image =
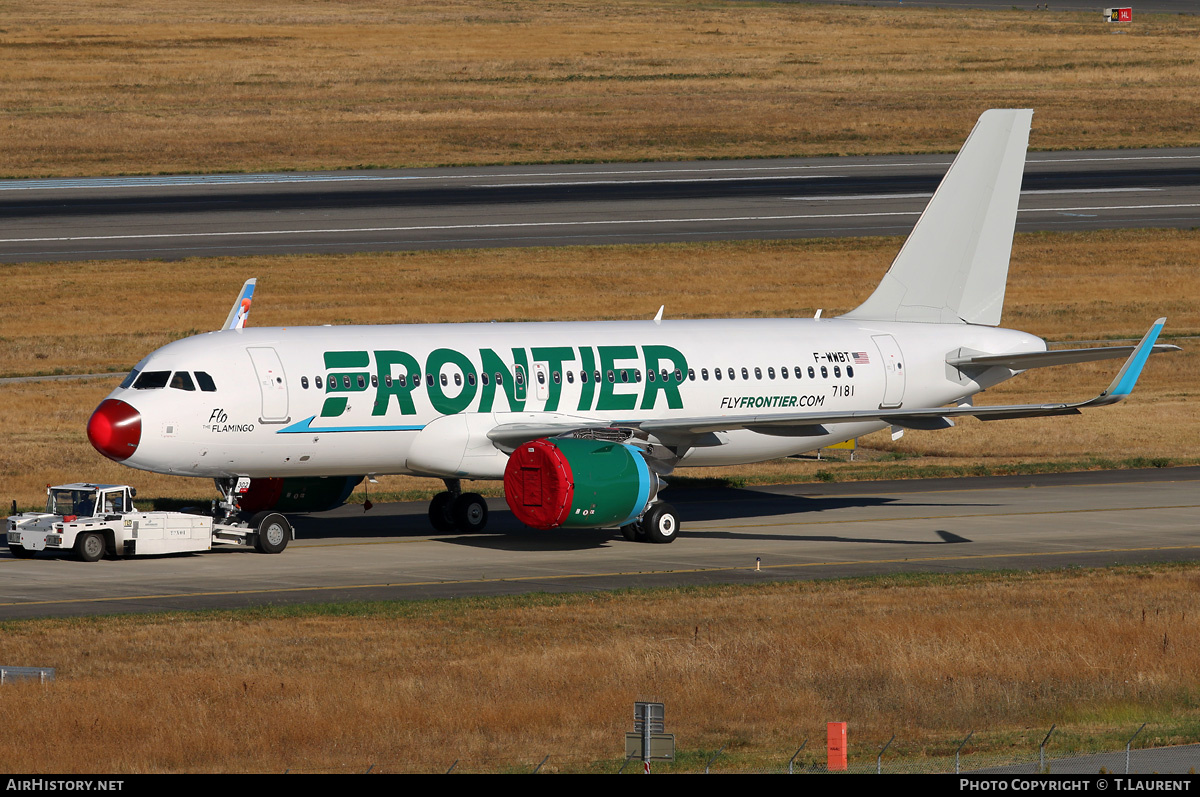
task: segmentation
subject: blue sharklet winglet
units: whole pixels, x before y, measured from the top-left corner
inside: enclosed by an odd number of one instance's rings
[[[1165,324],[1166,317],[1157,320],[1144,336],[1107,389],[1091,402],[1088,406],[1102,406],[1119,402],[1131,393],[1154,347],[1155,343]]]
[[[220,329],[224,330],[244,328],[249,312],[257,278],[251,278],[245,282],[238,297],[230,311],[224,324]]]

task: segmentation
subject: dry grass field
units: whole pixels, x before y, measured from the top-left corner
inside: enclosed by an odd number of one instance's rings
[[[806,736],[810,746],[800,765],[823,762],[824,722],[848,721],[852,764],[869,762],[893,732],[898,737],[887,758],[927,765],[975,730],[967,756],[988,752],[1036,758],[1036,745],[1052,723],[1059,725],[1050,753],[1063,755],[1080,736],[1102,737],[1109,750],[1119,749],[1142,721],[1151,722],[1138,746],[1194,742],[1200,723],[1196,699],[1200,691],[1200,566],[928,577],[354,606],[312,609],[7,623],[0,627],[0,661],[58,667],[55,683],[5,686],[0,712],[9,738],[37,740],[9,755],[10,772],[352,772],[441,772],[458,758],[458,771],[526,771],[550,753],[543,771],[617,771],[635,700],[661,699],[680,751],[679,769],[695,771],[721,746],[727,746],[720,767],[781,768]]]
[[[124,371],[148,352],[173,339],[218,327],[243,280],[252,274],[260,278],[251,325],[277,325],[650,317],[665,302],[668,318],[708,317],[719,307],[726,316],[810,316],[820,307],[827,316],[846,311],[865,298],[901,244],[897,238],[675,245],[450,251],[335,256],[218,258],[183,261],[166,270],[156,262],[132,261],[10,265],[2,269],[6,294],[30,297],[0,313],[0,376],[63,372]],[[759,483],[813,478],[819,470],[838,478],[869,478],[941,473],[1000,472],[1019,463],[1065,463],[1084,468],[1093,458],[1194,460],[1200,432],[1200,355],[1187,343],[1184,352],[1152,358],[1135,395],[1124,404],[1074,417],[983,424],[970,418],[943,432],[911,432],[895,444],[884,433],[864,440],[878,454],[907,459],[870,466],[788,461],[721,470],[720,474]],[[1124,231],[1016,236],[1004,324],[1054,340],[1137,338],[1160,314],[1168,317],[1167,335],[1200,335],[1200,283],[1193,274],[1200,255],[1200,231]],[[0,385],[0,424],[6,444],[0,448],[0,501],[40,505],[47,481],[134,481],[141,496],[207,500],[215,496],[209,482],[132,471],[102,458],[86,442],[85,420],[118,379]],[[1118,362],[1034,371],[984,394],[981,404],[1088,398],[1109,382]],[[140,313],[113,313],[106,303],[113,282],[138,287]],[[395,497],[439,489],[437,481],[386,477],[377,492]],[[572,300],[582,285],[594,301],[586,307]],[[708,477],[711,470],[681,470],[679,475]],[[454,274],[454,292],[445,291],[446,274]]]
[[[0,19],[0,85],[4,97],[0,176],[18,176],[341,168],[438,164],[953,151],[982,110],[991,107],[1035,107],[1036,146],[1049,149],[1197,145],[1200,102],[1199,17],[1142,14],[1116,31],[1095,13],[953,10],[640,0],[540,3],[481,0],[398,3],[198,0],[170,7],[148,0],[115,3],[9,0]]]

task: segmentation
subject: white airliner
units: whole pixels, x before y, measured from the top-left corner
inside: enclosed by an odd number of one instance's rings
[[[137,469],[215,479],[226,511],[315,510],[340,504],[367,474],[412,474],[443,479],[447,487],[430,504],[430,520],[437,530],[480,531],[487,522],[487,506],[479,495],[460,491],[462,479],[503,479],[507,503],[521,521],[537,528],[620,526],[628,538],[670,543],[680,527],[675,511],[657,498],[665,477],[678,465],[705,466],[755,462],[796,454],[883,429],[942,429],[964,414],[987,420],[1068,414],[1120,401],[1130,393],[1149,354],[1178,348],[1154,343],[1165,321],[1159,318],[1137,346],[1048,351],[1043,340],[1026,333],[999,328],[1032,110],[990,110],[983,114],[879,286],[858,308],[837,318],[669,321],[661,319],[609,322],[245,328],[255,280],[248,280],[221,330],[174,342],[145,357],[95,411],[88,424],[89,440],[103,455]],[[1026,369],[1128,356],[1112,384],[1096,398],[1076,403],[974,407],[971,396]]]

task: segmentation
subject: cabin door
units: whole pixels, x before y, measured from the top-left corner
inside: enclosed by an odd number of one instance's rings
[[[275,349],[270,347],[249,347],[247,351],[253,363],[261,395],[262,404],[261,423],[284,423],[289,421],[288,410],[288,392],[286,379],[281,361]]]
[[[881,355],[885,374],[885,384],[884,397],[880,404],[880,409],[895,408],[902,406],[905,389],[905,379],[903,355],[894,337],[890,335],[872,335]]]

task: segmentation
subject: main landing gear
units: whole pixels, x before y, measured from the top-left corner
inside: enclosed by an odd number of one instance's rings
[[[478,533],[485,529],[488,518],[488,506],[480,494],[461,492],[461,482],[457,479],[444,479],[448,491],[439,493],[431,500],[429,508],[429,520],[435,530],[442,533],[457,531],[464,533]]]
[[[631,542],[649,542],[659,544],[671,543],[679,533],[680,525],[677,514],[672,506],[664,502],[659,502],[652,505],[640,519],[621,527],[622,535]]]

